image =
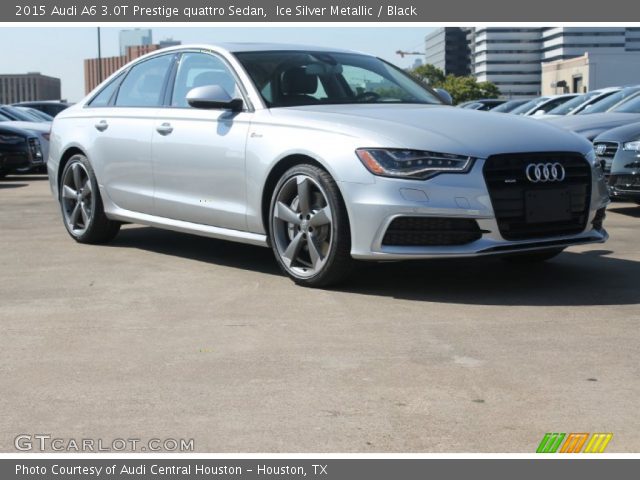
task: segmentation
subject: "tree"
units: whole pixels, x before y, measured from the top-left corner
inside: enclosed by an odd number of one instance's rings
[[[440,88],[449,92],[455,104],[482,98],[497,98],[500,94],[499,88],[494,84],[490,82],[478,82],[473,76],[457,76],[450,74],[445,76],[444,72],[440,69],[430,64],[426,64],[409,71],[414,77],[434,88]]]
[[[445,76],[444,71],[440,69],[431,64],[425,64],[417,67],[409,72],[425,83],[435,88],[440,88],[436,86],[439,85],[445,80]]]

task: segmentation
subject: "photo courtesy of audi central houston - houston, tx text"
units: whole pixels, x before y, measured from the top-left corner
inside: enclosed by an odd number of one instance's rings
[[[152,12],[118,20],[100,16],[102,7],[82,18],[80,1],[64,20],[25,6],[14,22],[0,24],[0,453],[0,477],[13,478],[203,478],[212,475],[245,477],[421,478],[428,471],[441,476],[519,477],[501,458],[567,460],[513,465],[541,476],[605,475],[605,459],[636,458],[640,447],[640,329],[640,25],[577,23],[521,23],[426,23],[420,5],[332,13],[279,5],[202,17],[192,26],[184,17],[189,0],[169,19]]]

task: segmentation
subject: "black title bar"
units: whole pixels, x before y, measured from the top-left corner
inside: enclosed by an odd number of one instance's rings
[[[283,0],[222,0],[216,1],[190,0],[139,0],[131,3],[120,0],[59,0],[55,1],[29,0],[0,1],[0,22],[135,22],[140,23],[181,22],[451,22],[626,22],[637,20],[638,5],[624,0],[608,0],[604,9],[602,3],[591,0],[559,2],[555,0],[540,0],[524,2],[509,0],[459,0],[445,1],[403,0],[375,2],[371,1]]]

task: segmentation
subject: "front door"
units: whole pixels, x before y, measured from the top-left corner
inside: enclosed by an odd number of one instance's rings
[[[180,58],[176,73],[170,104],[161,109],[153,129],[152,153],[155,184],[155,211],[158,216],[201,224],[246,231],[245,145],[252,113],[215,109],[206,110],[193,108],[187,104],[186,95],[193,88],[206,85],[220,85],[233,97],[240,96],[234,76],[224,60],[216,55],[202,52],[186,52]]]

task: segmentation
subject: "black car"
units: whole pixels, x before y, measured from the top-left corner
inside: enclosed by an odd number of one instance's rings
[[[59,101],[27,101],[14,104],[16,106],[21,106],[33,108],[45,113],[52,117],[54,117],[59,113],[67,108],[73,104]]]
[[[37,167],[41,167],[46,163],[43,155],[39,138],[36,134],[18,127],[12,126],[6,121],[0,124],[0,179],[12,172],[29,170]]]

